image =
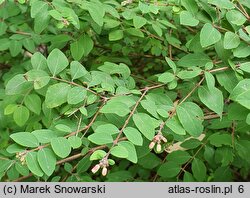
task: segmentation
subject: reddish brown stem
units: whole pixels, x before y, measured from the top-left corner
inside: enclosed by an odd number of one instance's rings
[[[170,44],[168,44],[169,56],[169,57],[172,61],[173,58],[172,53],[172,45]],[[171,38],[172,30],[173,29],[170,29],[169,34]]]
[[[56,77],[50,77],[53,79],[59,81],[64,82],[68,84],[84,88],[86,90],[104,99],[107,97],[102,96],[94,91],[84,86],[83,86],[71,81],[67,81],[67,80]]]
[[[126,120],[124,124],[120,130],[116,138],[113,142],[113,144],[109,150],[105,157],[105,159],[108,159],[109,156],[112,148],[118,143],[118,141],[120,138],[124,130],[128,124],[132,116],[134,115],[135,111],[140,103],[141,101],[149,90],[149,89],[150,88],[146,87],[143,93],[136,103],[129,115]]]
[[[66,162],[72,161],[81,157],[91,154],[97,150],[103,149],[107,147],[106,145],[100,145],[102,146],[98,146],[91,149],[85,154],[83,155],[82,153],[78,153],[74,155],[64,159],[57,161],[56,165],[60,165]],[[13,182],[19,182],[24,180],[34,175],[31,172],[29,175],[25,176],[23,176],[12,181]],[[122,138],[118,141],[122,141],[126,139],[127,138]]]
[[[193,160],[198,154],[201,150],[206,144],[208,142],[204,142],[192,157],[184,166],[181,170],[177,177],[178,180],[180,176],[184,171],[185,171],[187,167]]]
[[[183,99],[179,104],[180,105],[188,99],[186,98],[189,98],[192,94],[201,84],[204,80],[205,79],[203,76],[202,78],[195,86]]]
[[[234,120],[232,123],[232,128],[231,126],[232,130],[232,134],[231,132],[232,140],[232,145],[234,149],[235,145],[235,130],[236,124]]]

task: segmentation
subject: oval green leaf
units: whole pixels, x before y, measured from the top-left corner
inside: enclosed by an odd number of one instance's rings
[[[11,135],[10,134],[11,139],[12,139],[17,143],[20,145],[24,146],[25,147],[32,147],[30,148],[38,147],[39,145],[39,143],[37,139],[32,133],[26,132],[18,132],[20,133],[15,133]]]
[[[59,138],[54,138],[51,140],[51,144],[52,148],[56,155],[62,158],[64,158],[68,156],[70,154],[71,150],[71,146],[68,140],[63,137],[57,137]]]

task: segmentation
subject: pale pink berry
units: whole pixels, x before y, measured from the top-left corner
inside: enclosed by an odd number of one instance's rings
[[[102,175],[105,176],[107,175],[107,171],[108,171],[106,167],[105,166],[102,170]]]
[[[91,171],[92,171],[93,175],[94,174],[100,169],[100,165],[98,164],[94,166]]]
[[[162,147],[161,148],[161,144],[158,143],[156,149],[157,152],[160,152]]]
[[[153,149],[156,143],[153,141],[149,144],[149,149]]]

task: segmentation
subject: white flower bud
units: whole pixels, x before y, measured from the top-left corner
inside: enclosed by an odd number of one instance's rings
[[[94,166],[91,171],[92,171],[93,175],[94,174],[100,169],[100,165],[98,164]]]
[[[102,175],[105,176],[107,175],[107,171],[108,171],[106,167],[105,166],[102,170]]]
[[[20,157],[20,161],[23,162],[25,162],[25,156],[24,155]]]
[[[162,140],[165,144],[167,141],[167,139],[166,138],[162,136]]]
[[[162,148],[160,143],[158,143],[156,149],[157,152],[160,152]]]
[[[125,6],[127,3],[127,1],[124,1],[120,3],[122,4],[120,5]]]
[[[132,0],[126,0],[120,3],[122,4],[120,5],[124,6],[128,4],[130,4],[134,1]]]
[[[18,160],[19,156],[19,153],[16,153],[16,157]]]
[[[155,145],[155,142],[153,140],[149,145],[149,149],[153,149]]]

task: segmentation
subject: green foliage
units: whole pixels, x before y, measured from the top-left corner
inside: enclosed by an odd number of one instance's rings
[[[154,123],[156,121],[147,114],[143,113],[133,114],[133,119],[134,123],[139,130],[147,139],[152,140],[155,134],[155,130],[156,126]]]
[[[55,155],[51,149],[49,148],[42,148],[44,149],[40,149],[37,154],[37,160],[39,164],[39,165],[44,173],[48,176],[50,176],[54,171],[56,167],[55,168],[56,164],[56,159]]]
[[[51,139],[51,146],[53,150],[56,155],[62,158],[66,158],[70,153],[71,152],[71,148],[70,144],[68,140],[62,137],[57,137],[59,138],[55,138]]]
[[[20,145],[26,147],[35,147],[39,146],[39,143],[36,137],[32,134],[28,132],[20,132],[18,133],[13,134],[9,137],[11,137],[11,139]]]
[[[47,64],[50,71],[53,76],[57,75],[58,74],[62,71],[67,67],[69,63],[68,64],[68,60],[64,54],[58,49],[54,49],[49,55],[47,59]]]
[[[194,103],[188,102],[182,104],[177,107],[177,114],[180,121],[186,131],[191,135],[195,137],[198,137],[203,131],[203,124],[202,126],[203,118],[203,113],[199,106]]]
[[[250,5],[248,1],[210,0],[122,1],[85,0],[77,1],[53,0],[49,1],[37,0],[25,1],[3,0],[0,3],[0,175],[1,181],[126,181],[245,181],[249,178],[250,126]]]
[[[207,23],[206,23],[201,30],[200,35],[200,42],[202,47],[204,48],[216,43],[221,39],[221,34],[216,28],[211,25],[213,24]]]

